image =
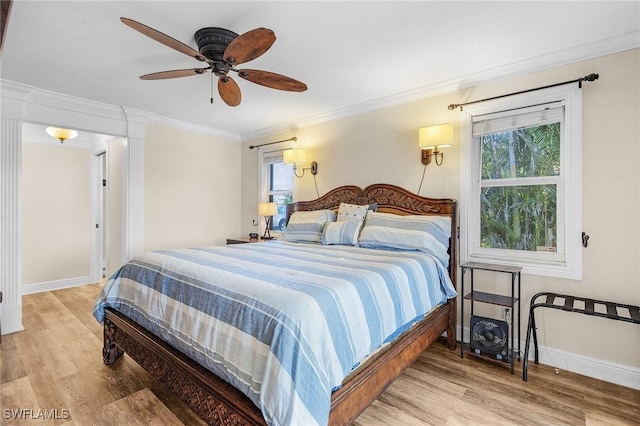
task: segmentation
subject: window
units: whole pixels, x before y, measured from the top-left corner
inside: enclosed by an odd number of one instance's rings
[[[463,156],[463,179],[461,211],[461,256],[463,260],[517,265],[522,266],[525,273],[577,279],[581,279],[581,100],[579,89],[562,87],[489,101],[468,109],[464,118],[467,129],[467,149]]]
[[[283,163],[282,152],[264,153],[263,160],[262,187],[263,187],[261,200],[277,203],[277,215],[272,217],[271,224],[271,230],[280,231],[284,230],[286,223],[286,205],[293,201],[293,165]]]

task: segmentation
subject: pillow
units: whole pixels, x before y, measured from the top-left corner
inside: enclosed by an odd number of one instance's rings
[[[296,211],[290,216],[288,224],[299,223],[317,223],[336,222],[336,214],[333,210],[326,210],[302,211]]]
[[[291,242],[298,242],[319,243],[322,237],[324,228],[326,223],[309,222],[307,223],[289,223],[280,237],[283,240]]]
[[[347,221],[342,221],[327,223],[323,231],[321,241],[322,245],[356,245],[358,241],[358,236],[363,223],[362,219],[358,221],[352,220]]]
[[[368,211],[370,207],[369,205],[357,205],[353,204],[341,203],[339,207],[337,217],[337,221],[364,221]]]
[[[313,211],[297,211],[292,214],[286,227],[282,234],[281,239],[292,242],[305,242],[320,243],[324,227],[327,222],[335,222],[336,218],[336,213],[331,210],[315,210]]]
[[[369,248],[382,248],[421,251],[433,254],[446,265],[449,260],[448,250],[451,227],[451,219],[443,216],[411,215],[405,216],[386,213],[369,212],[359,239],[359,246]]]

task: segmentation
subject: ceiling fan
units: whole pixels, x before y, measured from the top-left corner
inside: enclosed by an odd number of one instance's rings
[[[154,80],[176,78],[204,74],[211,69],[212,75],[218,76],[218,91],[223,101],[230,106],[240,105],[242,96],[239,86],[229,75],[230,71],[236,72],[239,77],[257,84],[276,89],[295,92],[302,92],[307,90],[307,85],[290,77],[267,71],[248,69],[235,69],[237,65],[256,59],[267,51],[274,44],[276,37],[272,30],[265,28],[257,28],[239,35],[232,31],[216,27],[208,27],[198,30],[195,34],[195,38],[199,51],[163,33],[134,20],[121,17],[123,23],[137,31],[167,46],[207,64],[207,67],[165,71],[152,73],[140,76],[144,80]]]

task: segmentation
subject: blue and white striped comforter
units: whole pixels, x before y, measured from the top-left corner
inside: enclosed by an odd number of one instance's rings
[[[260,408],[269,425],[293,425],[328,424],[331,394],[362,359],[437,306],[456,294],[445,267],[431,255],[425,253],[384,251],[345,246],[322,246],[275,241],[273,242],[151,252],[135,258],[120,269],[105,285],[96,303],[94,315],[99,322],[103,321],[105,307],[111,307],[135,321],[242,391]]]

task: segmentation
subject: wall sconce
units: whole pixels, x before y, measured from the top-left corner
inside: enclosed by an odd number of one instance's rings
[[[441,166],[444,155],[438,148],[450,147],[453,139],[453,126],[449,123],[421,128],[419,130],[419,145],[421,149],[421,161],[425,166],[431,163],[432,159],[435,159],[436,166]]]
[[[297,148],[294,148],[283,151],[283,160],[285,164],[293,164],[293,168],[295,176],[299,178],[303,177],[306,170],[310,170],[312,175],[316,175],[318,170],[318,165],[316,161],[311,161],[311,167],[302,169],[302,174],[300,175],[297,174],[297,165],[302,164],[306,162],[306,153],[303,149]]]
[[[68,139],[72,139],[78,136],[78,132],[75,130],[66,129],[54,127],[47,127],[46,132],[51,136],[60,140],[61,143]]]
[[[263,202],[258,204],[258,215],[265,217],[266,228],[264,233],[261,239],[274,239],[270,234],[270,228],[272,216],[277,215],[277,204],[273,202]]]

